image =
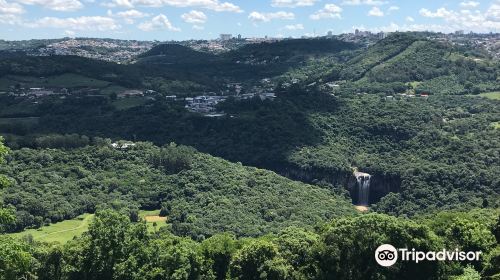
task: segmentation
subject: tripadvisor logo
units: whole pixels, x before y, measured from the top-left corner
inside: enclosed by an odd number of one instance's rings
[[[382,266],[387,267],[394,265],[397,262],[398,258],[398,254],[397,249],[393,246],[389,244],[384,244],[380,246],[379,246],[375,252],[375,258],[378,264]]]
[[[414,249],[401,248],[397,249],[393,246],[389,244],[383,244],[376,249],[375,254],[375,259],[380,266],[389,267],[395,264],[398,260],[418,263],[422,261],[478,261],[482,252],[480,251],[474,251],[466,252],[456,249],[453,251],[449,251],[445,249],[438,251],[430,251],[428,252],[418,251]]]

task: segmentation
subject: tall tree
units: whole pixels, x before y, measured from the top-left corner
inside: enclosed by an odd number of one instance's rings
[[[13,209],[4,207],[2,202],[0,199],[0,234],[4,230],[6,226],[13,223],[15,220],[14,212]],[[3,143],[3,139],[0,135],[0,164],[4,164],[5,161],[4,158],[7,154],[9,150],[8,149]],[[10,184],[9,180],[4,176],[5,175],[0,174],[0,190],[9,186]]]

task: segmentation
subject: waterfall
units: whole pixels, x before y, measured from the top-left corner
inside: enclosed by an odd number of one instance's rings
[[[354,174],[356,178],[358,190],[358,201],[357,205],[362,206],[367,206],[369,205],[369,201],[370,185],[371,175],[366,173],[359,172],[355,172]]]

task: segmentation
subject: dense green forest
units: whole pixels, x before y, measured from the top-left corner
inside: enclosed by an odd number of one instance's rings
[[[19,240],[0,235],[0,279],[287,279],[480,279],[496,279],[499,273],[500,249],[500,212],[487,209],[464,212],[443,212],[421,216],[412,220],[378,214],[356,215],[349,211],[348,203],[326,191],[292,182],[265,171],[239,166],[198,153],[191,148],[173,145],[160,148],[142,142],[128,150],[111,148],[105,140],[95,139],[101,145],[63,151],[51,149],[33,150],[23,149],[12,153],[7,157],[6,179],[9,183],[7,191],[22,188],[26,192],[18,197],[17,211],[25,207],[45,213],[54,219],[67,218],[57,215],[70,215],[78,205],[101,203],[93,210],[98,212],[86,233],[64,245],[35,242],[28,237]],[[375,260],[366,256],[373,254],[375,247],[383,243],[422,250],[439,250],[443,248],[459,248],[463,250],[479,250],[484,254],[480,261],[455,263],[442,262],[400,263],[389,270],[381,270]],[[133,214],[137,207],[144,207],[164,195],[166,199],[161,215],[169,215],[168,224],[161,224],[152,232],[148,232],[145,223]],[[11,211],[3,209],[0,216],[4,225],[19,225],[11,216]],[[150,180],[164,183],[155,190],[148,190],[147,186],[153,185]],[[190,238],[197,229],[205,234]],[[281,221],[280,213],[292,215]],[[315,227],[302,227],[315,221]],[[37,183],[33,190],[29,188],[30,183]],[[209,175],[221,172],[225,173],[215,177]],[[260,236],[255,238],[242,238],[242,236]],[[262,232],[256,233],[255,228],[262,228]],[[241,186],[229,189],[234,183]],[[56,184],[65,187],[58,191]],[[51,200],[58,206],[51,208]],[[133,188],[137,183],[140,193]],[[253,216],[252,211],[258,211],[258,216]],[[338,213],[343,206],[345,213]],[[52,181],[44,183],[48,176]]]
[[[162,227],[149,234],[144,222],[131,222],[128,215],[109,210],[100,210],[84,235],[64,245],[38,243],[27,238],[23,240],[1,237],[0,279],[48,279],[52,280],[67,279],[154,279],[482,279],[497,279],[500,274],[500,250],[498,246],[500,227],[498,212],[480,210],[467,213],[455,212],[446,212],[424,217],[419,220],[408,220],[377,214],[338,218],[313,230],[309,230],[294,226],[257,238],[238,238],[230,232],[217,234],[198,242],[172,234],[168,227]],[[381,269],[371,256],[378,244],[387,243],[403,248],[416,248],[420,250],[439,250],[444,247],[466,250],[481,250],[484,255],[478,262],[400,262],[389,269]]]
[[[70,218],[78,211],[97,212],[87,232],[66,244],[36,242],[28,236],[20,240],[0,234],[0,279],[280,279],[463,279],[496,279],[499,273],[500,247],[500,214],[498,210],[484,209],[465,212],[442,212],[418,216],[412,220],[379,214],[355,214],[346,199],[325,190],[284,179],[268,171],[245,167],[201,154],[188,147],[171,144],[161,149],[145,142],[126,148],[112,148],[107,140],[93,139],[94,145],[83,148],[21,150],[9,152],[1,174],[5,174],[4,207],[0,213],[4,230],[12,230],[27,221],[47,223]],[[458,248],[465,251],[481,251],[484,255],[479,261],[447,262],[401,262],[391,269],[381,270],[375,260],[367,257],[382,243],[422,250],[439,250],[443,248]],[[146,224],[137,216],[137,208],[162,207],[160,214],[168,217],[167,224],[155,225],[153,232],[147,230]],[[1,146],[4,157],[8,151]],[[90,140],[74,137],[80,141]]]
[[[326,184],[328,189],[342,189],[354,167],[374,175],[380,187],[371,197],[377,211],[399,215],[410,215],[435,209],[490,206],[498,208],[499,183],[496,169],[499,164],[499,131],[495,125],[499,119],[498,101],[469,96],[389,99],[376,95],[364,95],[347,98],[336,98],[320,92],[299,92],[283,92],[276,101],[228,101],[220,106],[229,116],[218,119],[210,119],[186,112],[181,105],[164,102],[155,102],[147,106],[118,111],[114,110],[107,99],[68,99],[39,105],[40,119],[35,127],[3,125],[3,130],[25,137],[11,136],[6,139],[11,147],[51,148],[81,146],[80,142],[69,136],[40,136],[40,134],[78,134],[93,137],[151,141],[159,145],[172,142],[193,146],[200,150],[232,161],[269,169],[293,178],[312,183]]]
[[[428,40],[417,34],[397,33],[365,49],[335,40],[297,40],[251,45],[218,56],[175,45],[159,45],[141,57],[136,65],[95,64],[96,70],[74,57],[18,58],[17,63],[7,60],[3,62],[4,73],[15,74],[30,73],[36,64],[49,66],[38,68],[39,73],[61,68],[43,60],[65,64],[64,59],[77,66],[73,71],[83,74],[84,69],[103,80],[110,79],[144,82],[167,88],[182,84],[187,88],[207,89],[218,84],[224,75],[235,75],[238,71],[260,74],[266,71],[274,71],[278,98],[272,101],[258,99],[239,101],[231,98],[218,107],[227,117],[213,119],[185,111],[183,102],[162,102],[161,97],[127,108],[117,108],[112,96],[70,96],[64,99],[48,97],[33,104],[21,98],[0,95],[0,116],[10,118],[31,117],[24,122],[0,121],[0,130],[5,134],[10,147],[51,148],[82,147],[95,137],[152,142],[160,146],[172,142],[192,146],[201,151],[235,162],[272,170],[289,177],[335,190],[344,189],[354,168],[374,175],[374,186],[371,201],[377,211],[398,215],[411,215],[436,209],[472,207],[498,207],[499,182],[494,168],[499,164],[498,101],[472,96],[481,92],[498,89],[499,63],[481,54],[475,56],[462,48]],[[183,76],[193,83],[181,83],[168,76],[170,72]],[[320,83],[335,81],[340,86],[332,92]],[[287,87],[283,84],[294,79],[300,82]],[[202,82],[198,75],[204,75],[211,83]],[[162,78],[150,76],[152,72],[161,73]],[[236,58],[250,63],[235,63]],[[427,97],[418,97],[417,93],[425,93]],[[69,65],[60,71],[69,71]],[[359,94],[365,89],[369,94]]]
[[[136,59],[133,64],[123,65],[69,56],[36,57],[0,52],[0,132],[7,146],[0,143],[0,280],[23,279],[322,279],[500,279],[500,183],[497,170],[500,165],[500,101],[490,97],[500,90],[498,61],[474,49],[426,39],[424,33],[396,33],[367,47],[334,39],[286,40],[274,43],[251,44],[216,55],[173,44],[160,44]],[[389,269],[382,269],[372,256],[376,248],[383,243],[426,251],[446,249],[483,252],[478,262],[399,262]],[[71,220],[83,214],[95,214],[87,232],[65,244],[40,242],[29,236],[20,239],[8,234]],[[276,93],[276,99],[230,97],[215,108],[224,115],[212,117],[186,110],[186,101],[165,96],[185,97],[224,92],[234,83],[244,86],[243,94],[255,90]],[[358,195],[356,171],[370,173],[368,214],[354,210]],[[57,89],[67,88],[67,94],[37,97],[15,94],[44,84]],[[156,209],[164,219],[151,229],[138,213]],[[118,98],[116,94],[129,89],[155,90],[144,97]]]
[[[162,209],[172,223],[174,233],[200,239],[222,231],[230,231],[239,236],[257,236],[278,230],[287,226],[311,226],[336,216],[353,214],[352,206],[345,196],[336,195],[331,191],[292,181],[267,171],[231,163],[199,153],[190,148],[173,144],[160,148],[144,143],[139,143],[135,146],[125,150],[112,148],[105,140],[95,139],[96,146],[67,150],[51,149],[34,150],[24,149],[14,151],[8,155],[6,165],[0,170],[13,184],[3,192],[3,202],[16,208],[16,221],[8,230],[14,231],[74,218],[83,213],[92,213],[103,207],[126,206],[134,217],[139,209]]]

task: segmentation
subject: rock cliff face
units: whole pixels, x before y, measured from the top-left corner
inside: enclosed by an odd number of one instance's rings
[[[384,196],[391,192],[399,192],[401,184],[401,178],[394,176],[389,176],[375,173],[373,174],[366,174],[370,176],[369,178],[368,205],[378,202]],[[357,205],[361,205],[365,202],[359,200],[361,194],[359,193],[360,185],[359,172],[354,172],[347,185],[347,189],[348,189],[353,199],[353,203]],[[362,182],[366,182],[365,178]]]
[[[275,168],[276,172],[289,178],[309,183],[314,183],[322,180],[337,186],[343,186],[348,190],[355,205],[369,205],[377,202],[386,195],[391,192],[399,192],[401,184],[401,177],[394,175],[390,176],[374,172],[370,174],[356,171],[321,168],[314,167],[310,168],[303,168],[291,164],[284,165],[279,168]],[[365,193],[360,193],[360,184],[364,189]]]
[[[318,181],[325,181],[333,185],[338,186],[347,186],[352,176],[352,172],[349,170],[342,170],[326,168],[320,168],[316,167],[310,168],[303,168],[290,164],[284,165],[278,168],[273,168],[276,172],[284,176],[292,179],[301,181],[309,183],[314,183]]]
[[[370,203],[374,203],[378,202],[381,198],[385,196],[389,193],[392,192],[396,193],[400,191],[402,182],[402,179],[398,176],[392,176],[376,174],[372,178],[370,196]]]

